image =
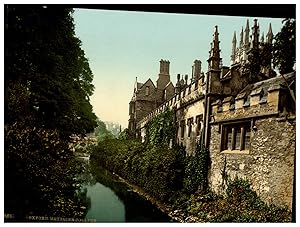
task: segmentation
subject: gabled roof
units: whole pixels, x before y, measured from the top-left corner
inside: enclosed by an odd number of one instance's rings
[[[151,82],[154,87],[155,87],[155,86],[152,80],[149,78],[144,84],[143,83],[139,89],[142,89],[143,86],[149,82],[147,81]]]
[[[141,83],[137,82],[137,89],[140,89],[142,87],[143,83]]]
[[[166,85],[164,89],[165,89],[170,86],[172,86],[174,89],[174,86],[172,82],[170,80],[168,84],[166,84]]]

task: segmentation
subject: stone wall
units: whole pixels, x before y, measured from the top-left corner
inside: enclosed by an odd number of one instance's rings
[[[185,107],[181,108],[176,111],[176,117],[178,126],[177,143],[180,144],[184,145],[186,147],[186,151],[188,155],[193,155],[195,151],[196,145],[200,138],[201,131],[203,127],[204,101],[204,99],[201,99]],[[197,129],[197,126],[196,117],[200,115],[202,114],[201,124],[201,128]],[[188,135],[189,127],[190,127],[187,120],[192,119],[193,123],[191,125],[191,131],[190,136]],[[181,133],[182,127],[181,122],[184,121],[185,125],[184,135],[182,138]],[[197,130],[200,130],[199,131],[197,136]]]
[[[255,122],[256,130],[251,129],[250,149],[248,154],[237,153],[227,153],[221,152],[220,146],[221,142],[221,135],[220,126],[216,124],[211,125],[210,157],[211,161],[211,166],[209,176],[209,182],[212,189],[217,192],[221,192],[224,188],[222,185],[222,171],[225,170],[228,175],[232,178],[236,176],[243,178],[247,178],[250,182],[253,188],[264,201],[268,203],[273,203],[277,205],[286,205],[291,208],[292,204],[294,172],[295,146],[295,120],[285,120],[273,117],[268,118],[258,119]]]

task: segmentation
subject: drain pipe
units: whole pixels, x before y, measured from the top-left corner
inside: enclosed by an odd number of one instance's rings
[[[204,116],[203,123],[204,121],[203,128],[203,132],[201,140],[201,144],[204,144],[205,147],[208,148],[208,128],[210,109],[209,107],[210,103],[210,97],[208,96],[209,86],[209,73],[210,72],[206,73],[205,95],[204,108]]]

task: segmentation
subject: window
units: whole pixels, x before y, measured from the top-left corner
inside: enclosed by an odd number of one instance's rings
[[[238,123],[234,124],[223,125],[222,130],[222,139],[221,150],[249,150],[250,148],[250,122],[244,122],[246,123],[236,124]]]
[[[197,123],[196,128],[196,136],[199,136],[200,135],[201,127],[201,123],[203,119],[203,114],[196,116],[196,125]]]
[[[179,132],[179,128],[180,126],[178,122],[177,121],[176,128],[176,137],[179,137],[178,132]]]
[[[130,101],[129,108],[129,114],[134,114],[135,110],[135,103],[131,102]]]
[[[180,124],[181,128],[181,138],[184,138],[185,126],[185,120],[182,120]]]
[[[250,132],[251,134],[250,129],[250,127],[248,127],[244,129],[245,137],[244,146],[245,150],[249,150],[250,148]]]
[[[146,96],[148,96],[150,92],[150,90],[149,86],[146,86]]]
[[[188,121],[188,128],[189,126],[188,131],[188,137],[192,136],[191,135],[192,129],[193,120],[193,116],[192,118],[189,118]]]
[[[164,99],[166,102],[167,98],[167,92],[165,88],[164,93]]]

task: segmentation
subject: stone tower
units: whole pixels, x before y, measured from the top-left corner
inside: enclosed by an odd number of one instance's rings
[[[247,19],[247,21],[245,31],[245,36],[244,45],[246,50],[248,50],[250,46],[249,39],[250,32],[249,23],[249,19]]]
[[[273,36],[271,24],[270,22],[269,29],[269,30],[266,36],[266,42],[270,44],[271,44],[273,39]]]
[[[234,64],[235,63],[236,55],[236,44],[237,40],[236,39],[236,32],[234,32],[232,43],[232,51],[231,60],[231,64]]]
[[[201,73],[201,61],[199,60],[195,60],[193,65],[192,68],[192,82],[194,82],[200,79]]]
[[[251,49],[257,49],[259,46],[259,25],[257,23],[257,19],[254,19],[254,26],[252,28],[252,32],[251,47],[250,45]]]
[[[211,49],[209,52],[209,57],[207,61],[208,63],[208,67],[209,71],[220,71],[220,62],[221,64],[220,52],[219,43],[220,43],[218,35],[219,35],[218,30],[218,26],[215,26],[215,31],[213,36],[213,40],[211,44]]]
[[[157,89],[159,90],[163,90],[165,87],[170,81],[169,68],[170,62],[167,60],[160,59],[160,70],[157,81]]]

